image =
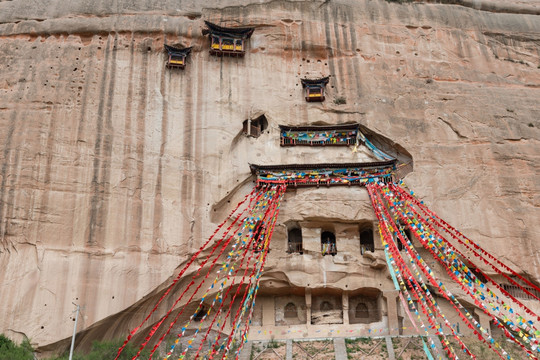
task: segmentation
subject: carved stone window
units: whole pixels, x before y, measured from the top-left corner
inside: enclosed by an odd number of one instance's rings
[[[298,316],[297,308],[295,304],[293,303],[289,303],[285,306],[284,311],[284,317],[287,318],[297,318]]]
[[[407,239],[412,242],[413,238],[412,238],[410,229],[406,228],[405,225],[401,224],[402,223],[397,223],[398,227],[402,230],[404,236],[404,240],[408,240]],[[396,243],[399,251],[400,251],[404,250],[405,246],[404,245],[396,235]]]
[[[363,254],[368,251],[373,252],[374,252],[374,245],[373,230],[371,229],[365,229],[360,232],[360,236],[361,254]]]
[[[291,253],[298,253],[302,254],[303,252],[302,239],[302,232],[300,228],[293,228],[288,231],[288,252]]]
[[[472,266],[468,266],[469,270],[473,273],[480,282],[485,283],[487,282],[487,280],[483,273],[476,268]]]
[[[336,240],[335,234],[329,231],[324,231],[321,235],[321,248],[323,256],[326,255],[336,255],[337,253]]]
[[[203,321],[203,320],[205,316],[208,311],[208,307],[205,305],[203,305],[195,315],[193,319],[195,320],[193,321]]]
[[[264,224],[260,220],[255,223],[252,243],[253,249],[255,252],[259,252],[263,249],[265,242],[265,231]]]

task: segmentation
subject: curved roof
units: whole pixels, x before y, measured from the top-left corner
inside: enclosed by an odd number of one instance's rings
[[[393,160],[374,162],[350,163],[330,163],[308,164],[295,164],[273,165],[265,165],[249,164],[252,173],[254,174],[258,171],[288,170],[300,170],[323,169],[357,168],[384,167],[390,167],[395,166],[398,160],[394,159]]]
[[[301,79],[302,86],[304,87],[312,85],[324,85],[328,84],[329,80],[329,76],[326,77],[314,79]]]
[[[247,39],[251,37],[255,29],[254,27],[232,28],[224,27],[205,21],[207,29],[203,29],[203,35],[210,34],[226,36],[237,38]]]
[[[179,55],[187,55],[191,52],[192,48],[193,47],[187,47],[182,49],[165,44],[164,43],[164,47],[166,51],[170,54]]]
[[[353,124],[346,124],[324,125],[315,125],[299,126],[295,126],[279,125],[279,129],[287,131],[317,131],[340,130],[358,130],[359,126],[357,122]]]

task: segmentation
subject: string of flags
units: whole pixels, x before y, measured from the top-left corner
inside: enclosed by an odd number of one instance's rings
[[[260,280],[269,250],[269,246],[286,186],[279,184],[271,184],[256,188],[242,200],[197,252],[190,258],[147,316],[137,327],[130,332],[124,343],[118,350],[115,360],[119,358],[126,345],[132,340],[156,311],[165,312],[164,316],[149,329],[133,360],[137,359],[150,342],[155,342],[149,354],[151,358],[159,348],[163,341],[172,336],[172,340],[163,359],[184,359],[190,357],[225,358],[238,355],[246,341]],[[189,283],[185,284],[179,295],[174,291],[179,281],[186,274],[191,274]],[[195,298],[196,309],[186,313]],[[217,330],[218,335],[212,338],[210,330]],[[211,338],[212,342],[207,350],[202,350]],[[198,265],[196,260],[201,257],[201,261]],[[238,310],[232,311],[236,305]]]
[[[540,293],[540,289],[440,218],[401,183],[385,182],[380,181],[393,174],[387,169],[358,169],[357,174],[349,174],[334,168],[331,174],[318,173],[270,174],[276,179],[264,179],[239,203],[202,246],[189,259],[142,322],[131,331],[117,353],[115,360],[119,358],[126,345],[145,328],[147,332],[132,360],[136,360],[150,343],[154,344],[150,352],[150,359],[167,338],[166,354],[162,359],[210,358],[237,358],[247,340],[261,278],[268,255],[270,243],[288,181],[292,179],[299,180],[332,175],[344,180],[352,175],[360,177],[368,192],[376,217],[390,275],[412,326],[392,330],[409,329],[426,338],[427,344],[422,338],[423,348],[428,359],[459,359],[463,354],[473,359],[478,359],[449,318],[451,309],[468,328],[501,359],[509,360],[513,359],[501,342],[493,338],[490,331],[482,325],[464,304],[464,300],[471,302],[511,341],[522,349],[527,358],[539,359],[540,330],[536,323],[540,317],[479,268],[468,255],[506,278],[514,287],[534,297]],[[376,336],[390,333],[390,328],[322,329],[310,330],[327,336]],[[277,330],[259,329],[258,334],[269,335],[308,334],[305,329],[289,329]],[[145,325],[157,311],[164,315],[151,326]],[[425,260],[421,254],[429,254],[435,261],[435,265]],[[432,334],[439,336],[442,349],[435,345]],[[446,284],[449,279],[453,290]]]
[[[370,179],[376,178],[383,179],[390,179],[395,169],[393,166],[384,166],[379,168],[351,168],[329,169],[312,169],[303,171],[293,170],[259,170],[257,178],[258,184],[277,183],[285,183],[288,185],[298,185],[307,184],[312,185],[316,184],[325,185],[348,184],[357,184],[364,185],[368,183]]]
[[[489,330],[483,327],[463,304],[463,299],[474,303],[507,338],[521,348],[529,359],[537,359],[540,351],[538,346],[540,333],[535,322],[539,317],[487,275],[478,270],[478,266],[463,252],[473,249],[475,257],[484,263],[491,264],[496,263],[499,269],[498,273],[502,273],[501,268],[513,274],[517,274],[486,251],[445,222],[414,196],[413,192],[405,190],[402,183],[383,183],[372,181],[366,186],[379,223],[379,230],[387,256],[389,271],[396,276],[396,287],[407,301],[407,306],[417,317],[410,317],[412,323],[418,322],[420,329],[425,329],[420,313],[428,320],[430,328],[443,339],[441,342],[448,358],[459,358],[459,353],[464,353],[473,359],[477,358],[462,340],[460,336],[451,325],[436,298],[443,298],[457,314],[463,323],[470,328],[476,336],[502,359],[513,359],[500,342],[493,338]],[[459,299],[444,282],[440,274],[435,273],[436,268],[429,266],[420,253],[426,250],[443,270],[453,285],[457,284],[462,294]],[[512,284],[526,293],[527,287],[514,280]],[[520,275],[519,280],[530,286],[535,286]],[[449,338],[454,338],[460,349],[455,349]],[[434,351],[437,358],[443,356],[436,353],[436,348],[432,345],[430,351]]]

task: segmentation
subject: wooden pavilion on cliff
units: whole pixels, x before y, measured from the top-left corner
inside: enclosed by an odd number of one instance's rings
[[[355,163],[347,163],[339,164],[333,163],[311,164],[269,165],[262,165],[250,164],[251,171],[256,177],[256,185],[272,183],[284,183],[291,187],[319,186],[354,185],[363,186],[371,179],[384,182],[391,181],[397,164],[397,159],[393,159],[386,161]]]
[[[299,145],[318,146],[324,146],[328,145],[333,146],[348,146],[356,144],[359,130],[359,124],[347,124],[343,125],[306,126],[293,126],[279,125],[280,131],[280,146],[295,146]]]
[[[304,91],[305,98],[307,102],[321,102],[325,100],[325,88],[329,81],[329,76],[321,78],[315,79],[301,79],[302,86]]]
[[[165,44],[164,47],[168,54],[168,59],[166,65],[167,68],[177,68],[184,69],[188,55],[189,55],[193,47],[182,48],[182,49]]]
[[[238,57],[243,57],[245,54],[246,40],[250,38],[254,31],[254,27],[234,28],[222,27],[209,22],[205,21],[207,28],[203,30],[203,35],[209,35],[211,42],[210,54],[217,56],[225,56],[223,55]]]

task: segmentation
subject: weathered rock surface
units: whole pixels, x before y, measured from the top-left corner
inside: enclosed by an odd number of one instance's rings
[[[414,158],[414,170],[405,180],[436,212],[505,262],[537,282],[540,278],[538,234],[540,230],[540,22],[538,1],[454,1],[463,5],[425,3],[399,4],[376,0],[288,1],[77,1],[61,2],[0,1],[0,183],[0,332],[16,337],[25,335],[41,347],[69,337],[73,328],[73,301],[83,306],[80,329],[96,329],[91,337],[118,337],[134,326],[129,319],[140,317],[190,252],[196,249],[252,185],[248,163],[266,164],[362,161],[364,153],[341,149],[321,150],[279,147],[279,125],[358,123],[404,148]],[[301,189],[287,195],[272,248],[286,249],[286,221],[304,222],[308,228],[335,222],[345,238],[358,221],[375,221],[364,189]],[[247,25],[256,27],[245,58],[219,58],[208,56],[209,40],[201,35],[205,20],[230,26]],[[270,255],[267,278],[295,286],[326,285],[309,254],[284,266],[277,250]],[[377,278],[377,257],[360,265],[337,257],[325,272],[325,280],[337,288],[361,288]],[[326,103],[305,104],[299,78],[331,75]],[[164,66],[163,43],[177,43],[195,47],[185,71],[169,71]],[[257,139],[242,136],[242,121],[262,111],[270,123],[267,131]],[[335,104],[334,98],[344,97],[347,104]],[[346,251],[353,253],[355,242],[351,240]],[[135,303],[147,294],[152,294],[136,307]]]

